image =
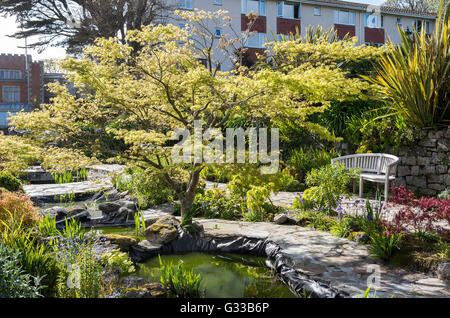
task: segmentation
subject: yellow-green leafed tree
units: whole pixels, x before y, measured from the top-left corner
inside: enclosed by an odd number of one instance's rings
[[[216,39],[216,35],[201,27],[205,19],[210,19],[212,14],[194,10],[187,18],[192,26],[181,29],[173,25],[144,27],[141,31],[129,31],[126,45],[115,39],[98,39],[95,45],[86,49],[82,59],[68,58],[62,62],[62,66],[78,90],[78,94],[74,97],[60,84],[52,84],[51,89],[56,95],[51,104],[42,105],[40,109],[13,117],[11,121],[16,128],[26,132],[21,138],[43,149],[43,153],[55,158],[67,158],[57,154],[71,152],[81,159],[112,160],[158,170],[165,181],[176,193],[181,203],[182,216],[191,210],[201,171],[206,163],[192,163],[175,164],[171,158],[172,132],[178,128],[188,129],[193,136],[194,121],[201,121],[204,131],[209,128],[222,128],[230,117],[237,116],[263,116],[267,118],[292,118],[329,138],[333,138],[319,127],[305,122],[308,115],[322,111],[331,99],[341,99],[359,93],[362,87],[361,82],[346,78],[339,70],[326,67],[300,66],[287,73],[274,69],[245,70],[238,65],[237,70],[232,72],[220,71],[218,67],[203,66],[199,58],[215,61],[214,50],[207,49]],[[229,21],[221,11],[212,16],[217,20]],[[48,160],[49,165],[64,165],[65,160]],[[134,52],[132,44],[137,42],[142,49]]]

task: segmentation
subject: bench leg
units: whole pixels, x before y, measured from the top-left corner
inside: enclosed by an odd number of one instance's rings
[[[385,187],[384,191],[385,197],[385,203],[387,203],[389,190],[389,181],[388,181],[386,182],[385,183]]]
[[[356,178],[353,178],[353,193],[356,193]]]
[[[359,192],[359,197],[362,198],[363,196],[363,180],[360,176]]]

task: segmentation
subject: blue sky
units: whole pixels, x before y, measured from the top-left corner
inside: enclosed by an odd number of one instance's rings
[[[16,32],[17,28],[17,24],[14,18],[10,18],[0,17],[0,53],[15,53],[17,54],[24,53],[24,49],[19,47],[24,46],[24,40],[18,40],[7,37],[7,35],[10,35]],[[40,54],[36,51],[33,50],[29,50],[29,54],[32,54],[34,60],[49,58],[63,58],[65,55],[65,50],[62,48],[56,47],[50,47]],[[350,2],[356,2],[368,4],[381,5],[385,0],[370,0],[362,1],[354,0]],[[33,39],[29,39],[29,43],[33,41]]]

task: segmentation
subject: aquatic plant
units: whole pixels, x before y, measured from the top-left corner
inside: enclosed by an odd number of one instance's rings
[[[161,269],[161,283],[165,288],[176,296],[182,298],[194,298],[201,297],[204,293],[200,289],[200,285],[202,280],[200,274],[196,274],[191,270],[187,270],[183,268],[183,263],[179,263],[176,267],[173,263],[163,264],[160,256],[158,256]]]

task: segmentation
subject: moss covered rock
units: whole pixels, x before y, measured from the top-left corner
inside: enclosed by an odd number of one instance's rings
[[[125,251],[125,252],[129,250],[131,246],[137,245],[139,243],[139,239],[137,237],[133,236],[116,234],[103,234],[102,237],[104,237],[112,243],[118,245],[118,246],[121,251]]]

